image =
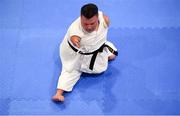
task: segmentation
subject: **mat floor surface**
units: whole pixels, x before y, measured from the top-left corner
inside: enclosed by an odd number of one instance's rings
[[[151,0],[147,1],[139,0],[136,4],[134,0],[125,1],[123,0],[113,0],[110,5],[107,1],[69,1],[73,4],[64,1],[52,0],[43,1],[19,0],[15,1],[7,0],[2,0],[0,3],[0,115],[75,115],[73,114],[82,115],[90,114],[97,115],[156,115],[171,115],[180,114],[180,71],[179,73],[180,65],[180,16],[176,14],[180,9],[180,2],[177,0]],[[51,99],[56,90],[57,83],[62,66],[59,57],[59,45],[63,38],[69,25],[78,15],[79,7],[86,2],[94,2],[112,18],[112,24],[109,29],[108,36],[108,40],[115,44],[119,52],[118,56],[115,61],[110,61],[106,72],[97,75],[83,74],[78,82],[75,86],[73,91],[69,93],[65,93],[65,102],[61,103],[54,103]],[[62,15],[71,6],[74,13],[70,11]],[[113,6],[117,11],[112,12]],[[137,17],[133,13],[139,13]],[[146,17],[145,13],[151,14]],[[132,17],[136,17],[135,18],[133,23]],[[145,9],[144,12],[140,10]]]

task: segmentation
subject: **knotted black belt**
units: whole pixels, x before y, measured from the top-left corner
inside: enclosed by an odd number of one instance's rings
[[[93,70],[94,65],[97,55],[99,52],[103,52],[104,47],[107,47],[111,53],[112,53],[117,56],[118,54],[118,52],[113,50],[112,48],[104,43],[100,48],[92,52],[85,53],[81,51],[80,51],[71,45],[72,44],[68,41],[69,46],[76,52],[77,52],[83,55],[89,55],[93,54],[90,62],[89,69]]]

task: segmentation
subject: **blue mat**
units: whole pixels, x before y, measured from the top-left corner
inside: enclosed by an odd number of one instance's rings
[[[131,115],[150,114],[154,115],[169,114],[180,114],[180,75],[179,71],[180,67],[180,37],[180,16],[178,12],[180,9],[180,2],[177,0],[151,0],[147,1],[141,0],[114,0],[110,2],[106,1],[96,0],[75,1],[71,0],[67,1],[51,0],[42,1],[20,0],[15,1],[9,0],[1,0],[0,3],[0,115],[63,115],[67,114],[71,115],[76,114],[80,115],[85,114],[108,115],[121,115],[126,114]],[[111,26],[108,35],[108,39],[116,45],[119,51],[119,55],[115,61],[109,62],[108,70],[102,74],[96,75],[83,74],[82,77],[74,88],[73,92],[65,94],[66,100],[64,103],[55,103],[51,101],[51,97],[55,93],[58,78],[61,71],[61,63],[59,57],[59,45],[63,38],[69,25],[79,14],[80,7],[86,2],[93,2],[97,4],[101,10],[105,12],[111,19]]]

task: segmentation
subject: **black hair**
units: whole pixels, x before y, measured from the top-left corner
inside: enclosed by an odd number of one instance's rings
[[[82,14],[85,18],[89,19],[96,15],[98,15],[98,8],[95,4],[91,3],[87,3],[89,4],[85,4],[85,5],[81,7],[81,16]]]

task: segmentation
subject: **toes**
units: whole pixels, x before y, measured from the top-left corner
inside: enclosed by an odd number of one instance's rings
[[[64,101],[64,97],[62,96],[53,96],[52,99],[53,101],[62,102]]]
[[[59,99],[59,101],[63,102],[64,101],[64,97],[62,96],[60,96]]]

